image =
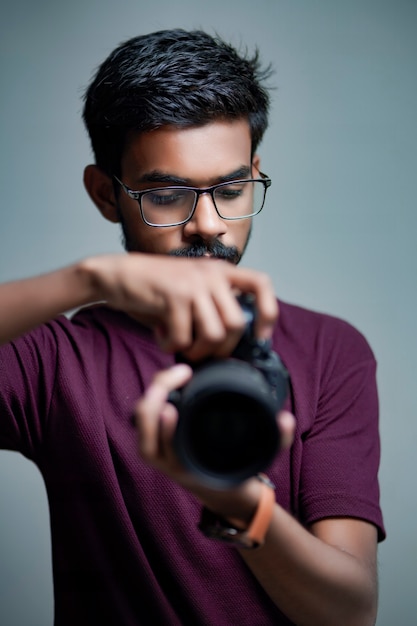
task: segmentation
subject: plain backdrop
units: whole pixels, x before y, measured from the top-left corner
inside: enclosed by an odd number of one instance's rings
[[[94,69],[119,42],[139,33],[174,27],[199,28],[218,33],[236,45],[259,46],[264,60],[275,65],[272,122],[261,148],[262,168],[273,180],[265,210],[255,221],[253,237],[243,263],[270,273],[280,298],[346,318],[366,335],[378,359],[383,454],[380,478],[388,539],[380,547],[380,606],[378,626],[413,626],[416,622],[416,443],[416,307],[417,67],[417,4],[415,0],[214,0],[210,2],[158,0],[71,0],[17,0],[1,4],[0,25],[0,139],[0,281],[4,281],[50,270],[90,254],[121,250],[118,227],[104,222],[88,199],[81,182],[83,168],[92,158],[81,119],[82,95]],[[0,623],[5,626],[50,626],[53,618],[51,563],[47,498],[38,470],[28,461],[13,452],[0,453]]]

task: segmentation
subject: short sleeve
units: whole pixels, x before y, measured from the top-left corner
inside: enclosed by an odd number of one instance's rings
[[[378,472],[380,457],[380,444],[378,426],[378,400],[376,378],[376,362],[372,352],[363,336],[348,324],[337,320],[331,330],[323,336],[321,348],[321,372],[315,419],[304,437],[300,484],[300,514],[306,524],[328,517],[352,517],[369,521],[378,527],[380,541],[385,535],[379,504]]]
[[[31,460],[35,460],[42,444],[44,430],[49,408],[54,383],[56,366],[56,348],[53,334],[48,327],[43,327],[15,341],[0,347],[0,448],[18,451]]]

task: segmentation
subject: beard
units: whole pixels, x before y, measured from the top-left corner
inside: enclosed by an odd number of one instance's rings
[[[236,246],[226,246],[217,239],[211,241],[207,241],[197,235],[190,244],[170,251],[168,253],[169,256],[193,258],[199,258],[208,255],[212,258],[225,260],[236,265],[239,263],[248,244],[251,232],[250,230],[247,239],[241,252]],[[119,216],[122,232],[122,242],[124,249],[128,252],[140,252],[144,253],[149,252],[129,235],[129,233],[120,210],[119,211]]]
[[[201,238],[186,246],[169,251],[169,255],[178,257],[197,258],[209,255],[213,258],[225,260],[233,264],[237,265],[240,261],[243,253],[240,252],[236,246],[226,246],[218,240],[207,242]]]

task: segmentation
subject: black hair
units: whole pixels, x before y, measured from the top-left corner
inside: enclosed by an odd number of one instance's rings
[[[217,119],[236,119],[247,117],[250,126],[253,153],[261,140],[268,123],[269,96],[267,88],[262,84],[271,74],[270,65],[262,70],[257,49],[250,58],[246,53],[239,54],[237,50],[219,38],[200,31],[188,31],[177,29],[160,31],[130,39],[117,47],[99,67],[94,78],[86,91],[83,116],[90,138],[97,165],[109,174],[120,174],[120,162],[129,133],[149,131],[167,125],[182,127],[201,125]]]

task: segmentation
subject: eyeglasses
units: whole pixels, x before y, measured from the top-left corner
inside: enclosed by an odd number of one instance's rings
[[[219,216],[225,220],[237,220],[250,218],[258,214],[263,208],[267,189],[271,186],[272,182],[268,176],[260,172],[261,179],[247,179],[221,183],[207,188],[198,188],[183,186],[169,186],[158,188],[135,191],[131,189],[115,176],[113,177],[121,186],[127,195],[138,202],[142,218],[147,225],[155,227],[166,227],[183,225],[191,219],[195,211],[200,196],[209,193]]]

